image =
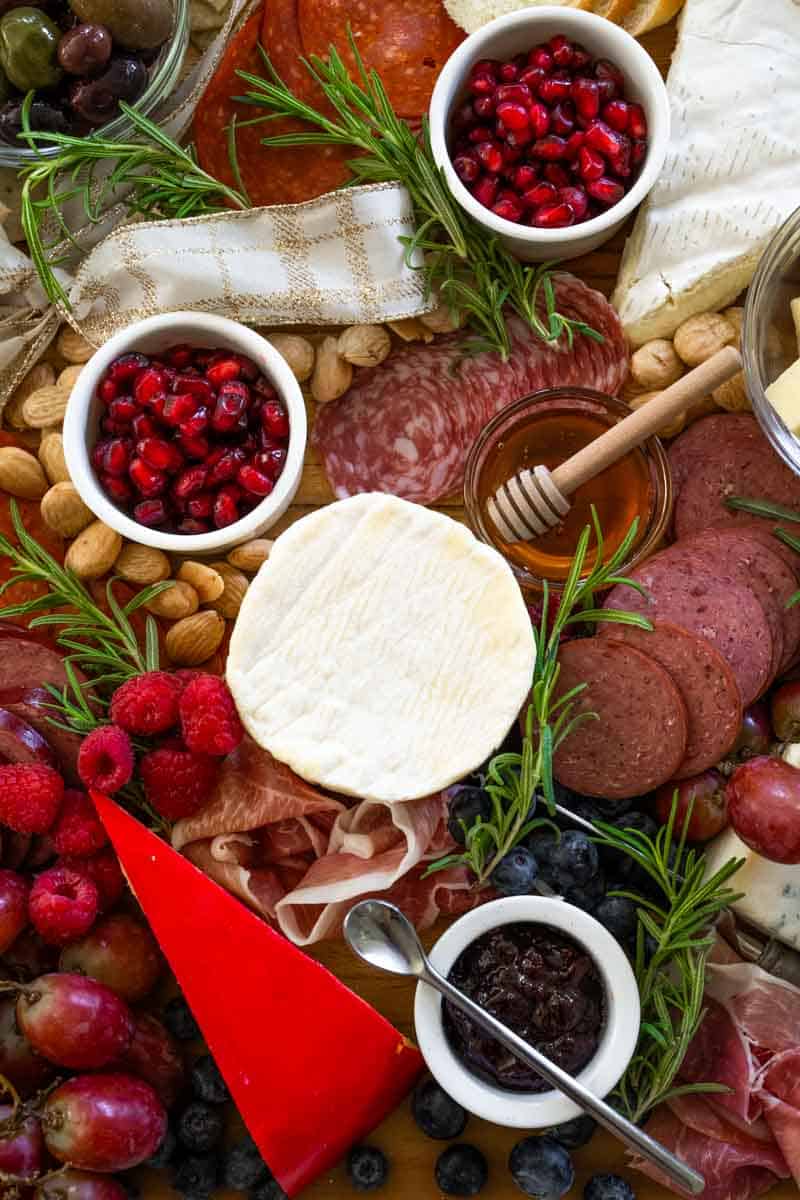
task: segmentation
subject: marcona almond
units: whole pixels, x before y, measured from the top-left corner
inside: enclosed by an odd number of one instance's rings
[[[228,619],[233,619],[237,616],[249,584],[247,577],[227,562],[214,562],[209,565],[223,577],[224,587],[222,594],[210,605],[216,612]]]
[[[684,413],[679,413],[675,418],[666,425],[657,431],[659,436],[665,438],[671,438],[677,436],[682,430],[685,424],[686,418]],[[647,403],[661,394],[661,391],[650,391],[630,399],[628,403],[632,409],[637,410]]]
[[[254,573],[258,571],[263,562],[267,560],[274,544],[271,539],[253,539],[234,548],[227,556],[228,562],[235,568],[248,573]]]
[[[172,663],[181,666],[196,666],[208,660],[220,646],[225,633],[226,624],[224,618],[214,610],[203,610],[177,621],[168,631],[165,640],[165,646],[167,654]]]
[[[70,393],[75,385],[83,369],[83,364],[74,364],[68,366],[61,371],[56,381],[56,386]]]
[[[725,346],[737,342],[737,330],[725,317],[717,313],[707,312],[689,318],[681,324],[675,332],[673,339],[674,350],[689,367],[700,365]]]
[[[51,386],[55,383],[56,375],[55,371],[51,364],[40,362],[29,370],[11,396],[3,411],[3,418],[6,425],[11,428],[20,430],[27,428],[22,411],[23,405],[28,396],[45,387]]]
[[[197,611],[199,604],[199,598],[194,588],[186,582],[180,581],[174,581],[146,603],[145,607],[156,616],[171,620],[178,620],[190,616]]]
[[[379,365],[391,352],[391,338],[386,328],[381,325],[362,324],[349,327],[343,331],[338,340],[338,353],[348,362],[354,365],[367,367]]]
[[[338,398],[346,392],[352,382],[353,368],[351,364],[341,357],[338,351],[338,342],[336,338],[329,336],[324,338],[317,350],[315,364],[310,386],[311,394],[318,404],[322,404],[330,402]]]
[[[93,520],[76,538],[69,547],[65,559],[65,566],[76,574],[79,578],[91,580],[100,578],[111,570],[122,548],[122,536],[100,520]]]
[[[145,546],[134,543],[127,543],[123,548],[115,563],[115,573],[128,582],[143,587],[169,579],[171,572],[170,562],[166,554],[158,548]]]
[[[22,418],[25,422],[27,427],[40,429],[60,424],[63,420],[69,399],[69,393],[56,384],[41,388],[27,397],[22,406]]]
[[[74,485],[70,482],[55,483],[41,499],[41,514],[44,521],[53,531],[65,538],[73,538],[89,525],[95,519],[93,513],[83,501]]]
[[[47,477],[51,484],[70,482],[70,478],[65,459],[62,434],[57,431],[50,431],[43,434],[38,450],[38,457]]]
[[[207,564],[188,560],[183,562],[176,575],[176,579],[189,583],[196,591],[201,603],[209,603],[219,598],[224,590],[224,581],[221,575]]]
[[[314,367],[315,355],[314,345],[305,338],[299,335],[281,332],[276,332],[269,335],[268,340],[281,355],[289,366],[298,382],[303,382],[310,378]]]
[[[61,328],[56,340],[56,350],[68,364],[82,364],[87,362],[95,352],[95,348],[80,334],[68,325]]]
[[[15,446],[0,447],[0,489],[16,497],[24,499],[40,499],[48,489],[48,483],[38,459],[32,454],[25,450]]]
[[[427,343],[433,340],[434,333],[419,319],[415,317],[409,317],[386,322],[390,329],[394,332],[405,342],[423,341]]]

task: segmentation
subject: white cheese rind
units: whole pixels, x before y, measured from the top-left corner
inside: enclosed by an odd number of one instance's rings
[[[671,109],[671,141],[661,175],[639,213],[624,252],[613,301],[635,346],[656,337],[669,337],[688,316],[728,306],[748,284],[769,238],[800,202],[797,150],[797,113],[800,102],[800,6],[793,0],[687,0],[680,21],[678,42],[667,80]]]
[[[451,518],[389,495],[363,494],[332,504],[302,519],[280,536],[246,594],[231,639],[226,676],[244,724],[253,739],[304,778],[344,794],[386,802],[403,801],[437,792],[477,768],[501,743],[528,696],[536,653],[530,619],[513,573],[501,557]]]
[[[716,872],[732,858],[744,858],[744,864],[727,885],[735,891],[745,893],[744,897],[732,906],[736,914],[761,930],[793,947],[800,949],[800,866],[780,864],[767,860],[745,845],[729,827],[710,843],[705,853],[708,876]]]

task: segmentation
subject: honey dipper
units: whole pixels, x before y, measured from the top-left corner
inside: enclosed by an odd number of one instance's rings
[[[742,369],[741,356],[736,348],[728,345],[682,377],[640,408],[632,412],[551,471],[542,465],[524,469],[505,482],[487,502],[488,513],[501,536],[507,542],[531,540],[559,524],[569,511],[571,504],[568,498],[583,484],[596,476],[656,433],[671,420]]]

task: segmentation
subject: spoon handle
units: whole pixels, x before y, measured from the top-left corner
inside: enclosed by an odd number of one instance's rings
[[[613,1133],[627,1146],[652,1162],[678,1185],[694,1194],[702,1193],[705,1185],[704,1178],[674,1155],[660,1143],[620,1114],[602,1099],[597,1097],[582,1084],[478,1005],[427,964],[424,973],[418,977],[436,989],[456,1007],[465,1012],[480,1027],[509,1049],[517,1057],[532,1067],[548,1082],[587,1112],[600,1124]]]

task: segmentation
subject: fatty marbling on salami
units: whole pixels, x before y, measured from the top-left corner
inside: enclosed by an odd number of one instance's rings
[[[469,449],[489,419],[520,396],[548,387],[578,385],[613,395],[619,390],[627,371],[627,349],[619,318],[603,296],[572,276],[563,273],[555,276],[556,303],[562,314],[586,322],[604,336],[602,344],[577,333],[571,350],[563,336],[556,346],[543,343],[518,317],[508,319],[513,348],[506,363],[495,352],[466,358],[463,353],[471,335],[465,331],[443,337],[432,345],[410,344],[399,349],[383,363],[360,374],[345,397],[319,409],[313,433],[332,489],[339,499],[361,492],[382,491],[424,504],[440,499],[460,487]]]

